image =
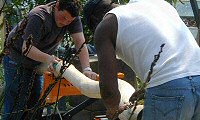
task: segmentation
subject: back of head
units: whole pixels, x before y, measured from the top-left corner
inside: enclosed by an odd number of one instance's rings
[[[56,1],[59,2],[59,9],[57,10],[62,10],[60,11],[66,10],[70,13],[72,17],[77,17],[79,14],[82,8],[81,4],[79,0],[60,0]]]
[[[86,24],[90,30],[94,32],[94,31],[99,23],[100,23],[103,18],[104,15],[114,7],[111,6],[113,2],[110,0],[88,0],[85,5],[83,9],[83,13]]]

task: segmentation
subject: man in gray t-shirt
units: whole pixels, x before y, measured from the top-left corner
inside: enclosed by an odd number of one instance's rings
[[[83,33],[82,24],[79,16],[80,8],[80,3],[76,0],[75,1],[71,0],[58,0],[60,1],[48,3],[50,4],[37,6],[28,13],[27,18],[18,23],[18,24],[9,34],[7,42],[9,54],[4,57],[3,62],[5,74],[5,79],[6,83],[5,92],[4,111],[3,120],[11,117],[16,119],[23,119],[27,115],[22,115],[25,109],[29,109],[33,107],[37,102],[40,96],[41,91],[43,86],[43,78],[42,74],[38,74],[35,70],[40,64],[48,64],[50,73],[54,71],[52,64],[56,63],[60,60],[58,58],[52,55],[54,51],[60,43],[65,33],[69,32],[75,43],[76,49],[79,49],[85,41]],[[82,69],[84,74],[92,79],[96,79],[96,73],[92,72],[91,67],[90,69],[88,50],[85,44],[80,53],[79,57]],[[24,27],[22,26],[26,24],[23,35],[16,37],[17,34]],[[32,42],[30,46],[27,46],[27,39],[32,35]],[[15,117],[15,114],[8,114],[15,111],[22,112]],[[18,39],[12,39],[16,38]]]

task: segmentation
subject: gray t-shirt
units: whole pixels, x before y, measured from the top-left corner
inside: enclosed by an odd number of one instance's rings
[[[76,17],[74,21],[70,24],[64,27],[60,28],[56,25],[54,17],[54,10],[55,2],[51,2],[51,3],[45,5],[41,5],[36,7],[29,12],[27,16],[28,20],[28,22],[25,29],[24,28],[24,33],[19,39],[15,40],[14,41],[14,45],[9,46],[10,53],[10,57],[19,63],[20,62],[22,62],[22,65],[27,68],[32,68],[40,64],[40,63],[22,55],[21,52],[23,41],[27,39],[31,34],[33,38],[32,41],[33,46],[37,47],[40,50],[44,52],[49,54],[53,54],[54,51],[62,40],[63,37],[66,32],[68,32],[71,34],[81,32],[83,31],[80,17]],[[8,43],[12,42],[11,38],[16,35],[17,32],[25,21],[25,19],[18,23],[18,24],[9,34],[8,39]]]

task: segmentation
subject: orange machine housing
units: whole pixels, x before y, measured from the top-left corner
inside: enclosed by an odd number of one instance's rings
[[[53,103],[56,102],[57,98],[58,95],[58,101],[61,97],[65,96],[76,95],[82,95],[79,89],[78,89],[74,86],[67,80],[64,78],[62,78],[62,79],[58,81],[54,87],[48,95],[45,101],[45,102],[51,104],[49,103]],[[48,87],[51,84],[55,82],[55,78],[53,74],[49,72],[45,72],[44,75],[44,84],[41,96],[43,96],[45,91]],[[118,73],[118,78],[122,79],[124,78],[124,74],[122,73]],[[99,76],[98,75],[97,80],[99,80]],[[60,90],[59,87],[59,83],[60,85]],[[61,85],[60,83],[61,81]]]
[[[57,100],[57,96],[58,94],[58,99],[59,99],[64,96],[77,95],[81,95],[81,93],[79,89],[78,89],[74,86],[67,80],[64,78],[62,78],[62,79],[58,81],[54,87],[48,95],[46,99],[46,103],[53,103]],[[46,72],[44,75],[44,84],[42,92],[42,96],[43,95],[45,91],[48,87],[51,84],[55,82],[55,78],[53,74],[49,72]],[[58,90],[59,87],[59,83],[60,85],[60,90]],[[61,85],[60,83],[61,82]]]

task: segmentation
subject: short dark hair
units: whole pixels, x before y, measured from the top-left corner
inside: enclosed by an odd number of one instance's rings
[[[103,16],[104,16],[106,12],[110,11],[112,8],[111,9],[111,4],[114,3],[110,0],[88,0],[83,8],[83,13],[85,22],[89,29],[93,32],[94,32],[94,31],[99,23],[100,23],[103,18]]]
[[[58,0],[59,4],[59,6],[58,10],[60,11],[61,9],[61,11],[66,10],[70,13],[72,17],[77,17],[79,15],[82,8],[81,4],[79,0]]]

